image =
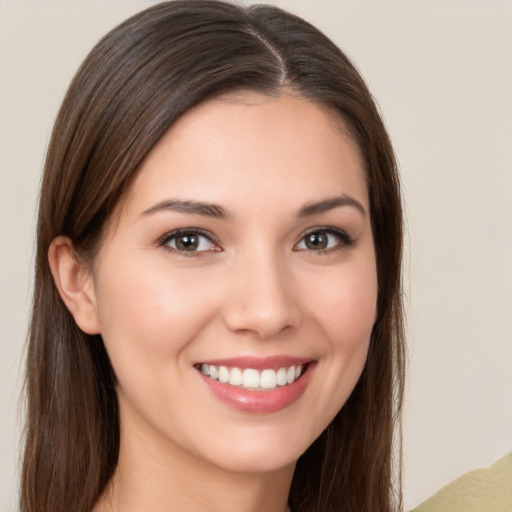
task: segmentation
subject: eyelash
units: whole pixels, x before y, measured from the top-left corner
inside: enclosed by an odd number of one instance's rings
[[[299,251],[307,251],[309,248],[301,249],[295,249],[300,243],[305,243],[306,237],[317,234],[328,235],[333,235],[339,239],[335,246],[324,249],[317,250],[309,249],[309,252],[319,255],[324,255],[330,253],[344,250],[351,247],[355,244],[355,239],[354,239],[344,231],[336,228],[324,226],[326,227],[315,227],[304,234],[301,238],[299,243],[294,246],[294,250]]]
[[[170,252],[187,257],[197,257],[201,255],[205,252],[220,252],[221,248],[217,249],[202,251],[189,251],[183,250],[170,246],[169,243],[173,240],[186,236],[194,236],[208,239],[212,246],[218,247],[212,234],[206,231],[196,228],[183,228],[185,229],[180,229],[167,233],[157,240],[156,247],[162,247]]]
[[[157,240],[156,246],[185,257],[196,257],[200,256],[204,253],[215,252],[221,252],[222,250],[217,244],[211,233],[197,228],[185,228],[172,231],[167,233]],[[344,231],[333,227],[317,227],[310,230],[303,235],[298,243],[294,245],[294,251],[308,251],[317,255],[321,255],[346,249],[354,245],[355,240]],[[175,247],[169,246],[170,242],[179,238],[179,237],[192,236],[206,238],[215,249],[198,251],[197,250],[191,251],[181,250]],[[319,235],[336,236],[338,240],[337,244],[333,247],[316,250],[305,248],[297,249],[297,246],[305,242],[307,237],[315,234]]]

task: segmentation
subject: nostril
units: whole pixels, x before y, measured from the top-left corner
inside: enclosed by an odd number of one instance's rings
[[[225,304],[225,321],[230,330],[239,334],[265,339],[292,328],[296,325],[299,313],[296,307],[297,294],[292,291],[291,281],[288,277],[289,271],[280,263],[281,259],[272,251],[264,252],[260,251],[244,252],[244,260],[239,262],[233,267],[229,284],[230,298]]]
[[[245,306],[239,303],[236,303],[226,310],[224,314],[225,323],[228,328],[239,335],[261,339],[267,339],[293,330],[298,324],[299,314],[294,309],[292,305],[285,305],[269,307],[269,304],[259,305],[253,302]]]

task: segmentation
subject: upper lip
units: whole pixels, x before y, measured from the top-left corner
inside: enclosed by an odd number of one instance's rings
[[[285,367],[304,365],[315,360],[310,358],[287,355],[275,355],[277,356],[262,357],[243,356],[219,359],[211,359],[200,361],[196,365],[205,364],[219,366],[245,368],[249,368],[258,370],[269,369],[277,369]]]

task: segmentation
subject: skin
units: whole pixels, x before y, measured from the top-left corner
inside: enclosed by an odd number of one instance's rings
[[[284,511],[296,461],[325,428],[347,400],[363,369],[376,313],[377,279],[367,188],[360,156],[342,123],[328,109],[285,93],[276,98],[248,94],[206,101],[179,119],[151,151],[107,226],[104,239],[92,267],[84,268],[73,259],[71,242],[62,236],[55,240],[48,256],[60,293],[83,331],[102,335],[117,376],[121,421],[121,445],[119,465],[110,489],[94,510],[153,511]],[[201,361],[242,356],[266,357],[277,355],[301,356],[313,361],[305,391],[295,402],[279,411],[263,414],[240,411],[215,397],[194,365]],[[154,207],[168,199],[214,203],[228,212],[227,219]],[[182,228],[200,228],[212,238],[201,238],[200,250],[192,253],[176,250],[176,237],[162,245],[163,235]],[[297,215],[305,206],[336,197],[351,197],[354,202],[307,215]],[[312,231],[329,236],[326,250],[307,247],[304,236]],[[342,231],[353,240],[327,231],[326,227]]]

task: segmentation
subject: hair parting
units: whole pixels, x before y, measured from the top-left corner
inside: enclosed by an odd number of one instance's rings
[[[400,417],[404,380],[404,337],[401,286],[402,216],[399,177],[391,143],[369,90],[350,60],[325,36],[306,21],[272,6],[257,5],[246,7],[213,0],[178,0],[159,3],[125,21],[106,35],[89,54],[72,81],[58,115],[47,152],[39,204],[34,293],[26,365],[27,407],[20,504],[21,512],[90,512],[108,486],[117,466],[120,434],[115,375],[100,335],[82,333],[62,301],[52,279],[47,256],[51,241],[60,234],[69,237],[82,261],[92,261],[101,242],[103,228],[135,176],[142,161],[172,124],[184,113],[208,99],[241,91],[252,91],[268,95],[293,94],[329,108],[348,129],[361,154],[367,177],[378,274],[378,316],[375,322],[365,369],[349,400],[328,427],[298,460],[288,500],[293,512],[394,512],[401,508],[400,473],[400,450],[393,451],[394,443],[400,445]]]

